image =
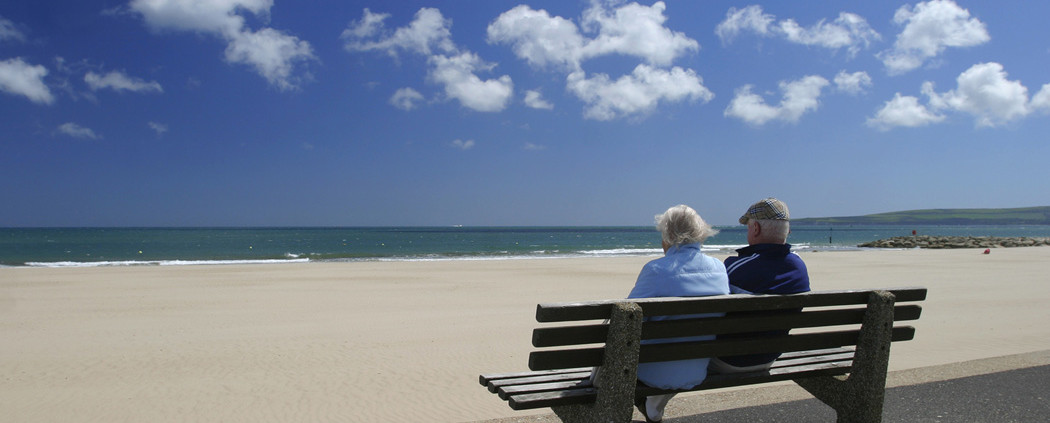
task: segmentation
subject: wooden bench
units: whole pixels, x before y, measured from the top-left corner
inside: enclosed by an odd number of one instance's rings
[[[925,300],[926,288],[901,288],[882,290],[827,291],[788,295],[729,295],[705,297],[615,300],[537,305],[536,321],[550,324],[534,329],[532,343],[540,349],[529,354],[529,372],[489,374],[480,375],[480,382],[516,410],[550,407],[564,421],[631,421],[636,397],[792,380],[826,404],[834,408],[840,422],[881,422],[887,369],[891,342],[911,340],[916,330],[910,326],[894,326],[894,322],[919,319],[921,306],[898,304]],[[703,383],[688,390],[664,391],[637,383],[637,363],[750,354],[784,352],[768,371],[727,374],[709,374]],[[745,334],[794,329],[791,334],[688,342],[649,344],[642,340],[707,335]],[[694,315],[700,313],[728,313],[720,317],[649,321],[652,316]],[[592,369],[602,366],[592,382]]]

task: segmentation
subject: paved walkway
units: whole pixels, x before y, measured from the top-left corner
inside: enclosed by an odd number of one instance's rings
[[[904,422],[955,423],[1050,422],[1050,350],[893,372],[888,375],[883,421],[887,423]],[[664,422],[671,423],[706,423],[835,422],[835,412],[793,383],[786,383],[749,388],[681,395],[670,402]],[[491,420],[485,423],[553,423],[559,421],[552,413]],[[644,421],[636,411],[635,422]]]
[[[883,422],[949,422],[953,423],[1032,422],[1050,422],[1050,366],[1035,367],[929,383],[887,389]],[[667,423],[792,422],[835,422],[835,414],[832,409],[815,399],[782,403],[735,409],[684,417],[664,419]]]

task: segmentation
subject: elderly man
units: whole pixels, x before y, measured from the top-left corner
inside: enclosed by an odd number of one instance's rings
[[[797,254],[792,253],[787,238],[790,231],[788,209],[785,203],[775,198],[766,198],[752,205],[738,221],[747,226],[748,246],[737,250],[738,256],[727,258],[724,262],[728,272],[731,293],[770,294],[792,294],[810,291],[808,272],[805,263]],[[772,353],[718,358],[712,359],[709,369],[717,373],[728,373],[766,370],[780,354]],[[746,336],[768,336],[785,335],[787,331],[772,331]]]

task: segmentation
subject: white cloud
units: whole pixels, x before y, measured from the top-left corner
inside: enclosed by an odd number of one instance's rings
[[[873,30],[864,18],[853,13],[841,12],[833,22],[828,22],[822,19],[812,26],[803,27],[791,18],[774,23],[776,19],[774,15],[764,13],[760,6],[752,5],[742,9],[730,8],[724,20],[717,26],[715,32],[725,45],[742,32],[753,32],[762,36],[776,36],[793,43],[835,49],[845,48],[851,56],[855,56],[861,49],[869,47],[872,42],[881,39],[880,34]]]
[[[724,116],[738,118],[750,124],[757,125],[762,125],[772,120],[777,120],[793,123],[797,122],[805,112],[816,110],[819,106],[819,99],[822,89],[830,83],[825,78],[815,75],[811,75],[795,81],[779,83],[779,87],[784,96],[778,106],[769,106],[762,97],[751,92],[752,87],[748,84],[738,90],[735,97],[725,111]]]
[[[305,77],[293,75],[296,64],[309,61],[315,58],[309,43],[271,28],[264,28],[254,32],[247,30],[238,33],[229,39],[229,43],[225,52],[226,60],[232,63],[241,63],[251,66],[271,84],[276,86],[282,90],[295,90]]]
[[[89,128],[83,127],[75,123],[68,122],[61,125],[56,129],[58,133],[76,138],[89,139],[95,139],[102,138]]]
[[[972,66],[957,77],[957,88],[942,94],[934,93],[932,83],[925,83],[922,91],[930,97],[930,105],[937,109],[948,109],[964,112],[974,116],[978,127],[991,127],[1007,123],[1022,118],[1031,112],[1026,88],[1018,81],[1009,81],[1001,64],[991,62]]]
[[[522,148],[528,151],[538,151],[545,150],[546,146],[530,142],[526,142]]]
[[[901,126],[906,127],[918,127],[940,122],[944,120],[945,116],[937,114],[919,103],[918,98],[911,96],[903,96],[898,92],[893,99],[885,103],[875,116],[867,120],[867,125],[883,130]]]
[[[26,39],[25,35],[17,28],[13,22],[2,17],[0,17],[0,41],[9,41],[24,42]]]
[[[365,7],[361,21],[354,22],[342,33],[341,38],[346,40],[345,48],[350,51],[385,51],[396,57],[399,49],[428,56],[436,52],[447,53],[453,53],[457,50],[451,38],[451,21],[444,18],[439,9],[429,8],[422,8],[416,13],[412,22],[407,26],[397,29],[393,33],[374,41],[369,41],[368,38],[385,35],[384,19],[389,18],[390,14],[375,14]]]
[[[271,28],[263,28],[255,32],[246,26],[245,18],[238,13],[247,12],[268,21],[272,0],[219,0],[205,1],[183,0],[133,0],[128,6],[142,17],[152,30],[168,30],[189,31],[220,36],[227,42],[225,57],[228,62],[249,65],[271,84],[282,90],[295,90],[305,77],[293,75],[296,65],[316,59],[309,43],[296,37]]]
[[[467,150],[472,149],[475,145],[475,140],[466,140],[456,139],[451,142],[451,146],[455,148],[463,150]]]
[[[1050,113],[1050,84],[1044,84],[1038,93],[1032,97],[1031,104],[1032,108],[1036,110],[1042,110],[1046,112]]]
[[[699,43],[681,33],[672,31],[663,25],[667,19],[664,13],[666,6],[662,1],[657,1],[651,6],[644,6],[637,3],[630,3],[612,10],[605,9],[600,2],[595,2],[592,7],[584,11],[581,26],[589,32],[597,31],[598,35],[583,46],[583,57],[593,57],[611,54],[621,54],[641,58],[651,65],[658,66],[668,66],[679,56],[699,49]]]
[[[940,54],[948,47],[967,47],[982,44],[991,39],[983,23],[970,15],[969,11],[960,7],[951,0],[932,0],[928,2],[919,3],[913,8],[906,5],[897,10],[894,17],[894,22],[905,27],[898,36],[893,48],[880,53],[876,56],[882,61],[891,75],[904,73],[922,66],[925,61]]]
[[[552,110],[554,106],[542,97],[542,93],[537,90],[530,90],[526,91],[524,100],[526,105],[531,108],[538,109]]]
[[[920,105],[917,98],[898,94],[890,101],[872,118],[868,120],[868,125],[888,129],[895,126],[919,126],[943,121],[945,116],[937,113],[944,112],[961,112],[974,116],[976,127],[991,127],[1003,125],[1023,118],[1032,112],[1045,108],[1050,109],[1050,84],[1045,85],[1029,102],[1027,88],[1018,81],[1009,80],[1001,64],[990,62],[975,65],[958,75],[956,89],[941,93],[935,92],[933,82],[924,82],[920,91],[929,99],[927,105]]]
[[[584,116],[591,119],[606,120],[651,113],[661,101],[710,100],[715,95],[702,84],[702,79],[694,71],[676,67],[666,69],[678,57],[699,50],[699,43],[683,34],[666,27],[666,5],[660,0],[647,7],[633,2],[593,1],[581,17],[578,25],[569,19],[551,15],[545,10],[535,10],[526,5],[520,5],[500,15],[487,28],[488,43],[508,44],[519,58],[535,67],[567,72],[566,89],[585,103]],[[583,67],[587,60],[609,55],[617,55],[637,58],[642,62],[631,73],[615,79],[606,74],[587,75]],[[528,107],[549,109],[554,107],[535,92],[526,92],[525,102]]]
[[[496,66],[485,62],[473,52],[459,50],[451,40],[451,21],[444,18],[438,9],[424,8],[418,11],[411,23],[392,32],[387,31],[383,22],[389,15],[372,13],[369,9],[365,9],[362,19],[353,23],[341,34],[348,51],[384,51],[395,57],[400,50],[427,56],[429,66],[428,79],[442,85],[448,97],[458,100],[464,107],[483,112],[495,112],[503,110],[513,95],[513,82],[507,74],[494,79],[483,80],[475,73],[479,71],[490,71]]]
[[[100,75],[93,72],[89,72],[85,75],[84,80],[94,92],[101,89],[108,88],[117,91],[126,91],[146,93],[152,92],[159,93],[163,92],[162,86],[158,82],[154,81],[147,82],[138,78],[131,77],[121,72],[116,71],[112,71],[104,75]]]
[[[775,20],[775,16],[763,13],[761,6],[755,5],[751,5],[742,9],[738,9],[731,7],[727,12],[726,19],[717,25],[715,31],[716,35],[721,39],[724,44],[732,41],[736,36],[745,31],[750,31],[765,36],[769,36],[771,25]]]
[[[416,104],[424,100],[424,96],[412,88],[406,87],[397,90],[389,100],[389,103],[395,107],[407,111],[412,110],[418,106]]]
[[[847,73],[843,70],[835,76],[834,80],[837,90],[850,94],[858,94],[863,93],[865,89],[872,86],[872,80],[868,74],[862,71],[851,73]]]
[[[666,70],[643,64],[639,64],[630,75],[625,75],[614,81],[604,74],[598,74],[588,78],[583,71],[574,72],[567,77],[568,89],[587,104],[584,114],[587,118],[599,120],[609,120],[630,115],[650,113],[662,101],[700,100],[708,103],[715,95],[702,84],[702,79],[694,71],[676,67]]]
[[[577,69],[582,58],[582,51],[585,41],[574,23],[561,17],[551,17],[546,10],[534,10],[526,5],[519,5],[501,15],[487,27],[487,38],[489,43],[502,43],[511,44],[513,50],[518,57],[527,61],[530,65],[543,68],[550,65],[571,70]]]
[[[584,11],[579,27],[568,19],[550,16],[546,10],[535,10],[525,5],[520,5],[502,14],[487,27],[488,42],[510,44],[516,55],[530,64],[538,67],[555,66],[571,72],[580,70],[582,62],[600,56],[616,54],[640,58],[652,66],[669,66],[678,56],[699,50],[699,44],[682,33],[672,31],[666,27],[665,4],[659,1],[650,6],[643,6],[636,3],[627,4],[614,9],[607,8],[603,2],[594,2],[591,7]],[[587,33],[595,34],[593,38],[587,38],[581,35],[581,28]]]
[[[53,104],[54,98],[47,86],[43,83],[43,78],[48,74],[48,70],[42,65],[30,65],[19,58],[8,59],[0,62],[0,90],[11,94],[24,96],[33,102],[41,104]]]
[[[212,34],[217,33],[224,35],[234,34],[241,31],[245,25],[244,18],[237,13],[241,10],[266,18],[273,4],[273,0],[218,0],[206,1],[184,0],[132,0],[129,6],[131,10],[141,15],[149,27],[155,30],[163,30],[167,29],[189,31]]]
[[[148,126],[159,135],[162,135],[168,131],[168,125],[156,122],[151,121],[148,122]]]
[[[509,76],[504,75],[496,79],[483,80],[473,73],[478,69],[489,70],[494,66],[482,62],[475,53],[466,52],[456,56],[448,57],[441,55],[435,55],[430,58],[433,68],[429,77],[444,86],[446,95],[457,100],[464,106],[477,111],[486,112],[495,112],[503,110],[511,99],[513,92],[513,84]]]

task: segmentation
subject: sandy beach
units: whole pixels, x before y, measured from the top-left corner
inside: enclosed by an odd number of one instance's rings
[[[515,412],[476,384],[479,373],[525,369],[536,303],[625,297],[646,257],[480,261],[312,263],[268,265],[163,266],[78,268],[0,268],[0,414],[19,422],[328,421],[474,421],[549,412]],[[930,288],[915,340],[893,346],[891,370],[911,369],[1050,350],[1050,283],[1050,246],[991,250],[934,250],[803,252],[815,290],[916,286]]]

